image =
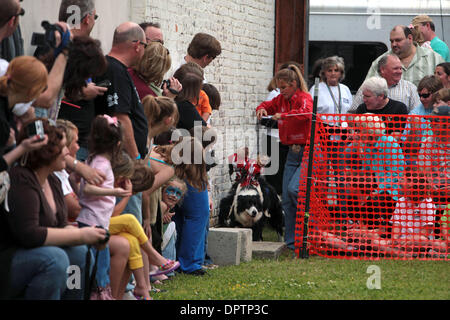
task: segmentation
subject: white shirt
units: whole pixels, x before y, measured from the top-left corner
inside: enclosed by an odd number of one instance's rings
[[[396,206],[395,210],[393,214],[392,221],[394,224],[400,224],[401,228],[401,237],[414,234],[419,235],[422,228],[427,225],[433,225],[435,220],[435,214],[436,208],[431,198],[424,199],[421,203],[416,206],[410,201],[403,197],[401,197],[398,202]]]
[[[3,59],[0,59],[0,76],[1,76],[5,75],[9,65],[9,62]]]
[[[333,97],[329,91],[325,82],[320,82],[319,85],[317,112],[319,114],[346,114],[352,105],[353,99],[350,89],[346,86],[340,83],[339,86],[331,86],[329,87],[333,95]],[[332,117],[328,117],[323,116],[322,119],[331,125],[337,125]],[[339,87],[341,92],[341,110],[338,110],[337,104],[339,104]],[[310,89],[311,96],[314,97],[315,84]],[[337,118],[342,122],[343,118]]]

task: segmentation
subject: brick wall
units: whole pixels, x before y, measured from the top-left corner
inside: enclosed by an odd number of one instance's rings
[[[216,86],[221,94],[222,104],[220,111],[213,112],[211,124],[220,132],[218,143],[215,148],[217,158],[223,159],[245,143],[249,146],[252,153],[257,153],[254,109],[267,95],[266,87],[272,76],[274,53],[275,6],[273,0],[244,0],[224,1],[220,0],[200,1],[187,0],[183,1],[169,0],[164,1],[144,0],[132,0],[131,15],[133,21],[140,22],[147,20],[161,23],[166,45],[169,49],[175,68],[184,56],[190,41],[196,32],[206,32],[216,37],[222,44],[222,54],[205,69],[205,76],[208,82]],[[210,173],[216,209],[221,198],[231,187],[227,166],[222,164],[212,169]]]
[[[120,23],[130,20],[135,22],[152,21],[160,23],[165,37],[165,44],[169,48],[174,68],[178,67],[193,36],[200,31],[214,35],[222,44],[222,54],[205,69],[205,76],[208,82],[216,86],[221,94],[222,100],[221,110],[213,113],[211,123],[220,133],[218,142],[215,148],[217,157],[221,160],[245,144],[249,146],[252,153],[257,153],[254,109],[267,95],[266,87],[272,76],[274,53],[275,6],[273,0],[167,0],[163,1],[149,0],[96,0],[96,7],[99,17],[91,36],[101,40],[104,52],[108,53],[111,47],[113,31]],[[26,53],[31,55],[34,50],[29,44],[32,31],[41,31],[40,21],[47,19],[53,23],[57,18],[60,0],[24,0],[23,5],[28,15],[20,20],[25,41]],[[212,169],[210,174],[215,206],[218,206],[220,199],[231,186],[227,166],[222,164]]]

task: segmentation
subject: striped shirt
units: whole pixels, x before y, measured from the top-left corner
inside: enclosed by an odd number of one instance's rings
[[[430,49],[426,48],[420,47],[416,45],[416,53],[406,69],[403,65],[402,68],[403,72],[402,79],[409,81],[413,83],[417,86],[423,77],[429,75],[433,75],[435,70],[436,65],[445,62],[441,55],[437,53]],[[365,79],[367,79],[374,76],[378,76],[378,63],[381,58],[382,57],[388,54],[393,54],[392,50],[388,51],[376,59],[372,64]]]
[[[405,104],[408,109],[408,113],[415,108],[421,104],[420,99],[418,95],[417,88],[414,84],[408,81],[401,79],[398,83],[388,88],[388,98],[399,101]],[[352,105],[348,112],[349,113],[355,113],[359,105],[363,104],[363,94],[361,88],[360,88],[353,99]]]

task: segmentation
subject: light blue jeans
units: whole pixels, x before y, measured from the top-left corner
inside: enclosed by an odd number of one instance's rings
[[[294,243],[295,241],[295,228],[298,197],[299,183],[302,159],[303,155],[304,147],[302,147],[299,153],[293,152],[291,147],[289,150],[284,169],[282,191],[282,205],[285,216],[285,242],[288,248],[295,249]]]
[[[11,295],[14,299],[37,300],[83,300],[84,288],[86,256],[88,251],[87,246],[61,247],[43,246],[38,248],[28,249],[20,249],[15,253],[11,263]],[[74,275],[74,280],[77,273],[70,273],[69,266],[78,266],[81,272],[79,280],[80,287],[74,286],[74,289],[70,289],[72,281],[68,281],[68,277]],[[75,280],[72,284],[76,284]]]

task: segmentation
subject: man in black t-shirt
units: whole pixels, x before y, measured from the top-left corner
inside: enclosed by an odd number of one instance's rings
[[[143,55],[146,45],[145,33],[140,26],[132,22],[126,22],[117,27],[115,31],[112,48],[110,52],[106,57],[108,64],[107,72],[102,76],[95,79],[96,84],[104,80],[109,80],[111,83],[105,95],[95,99],[96,114],[107,114],[112,116],[116,116],[121,123],[124,135],[123,144],[125,149],[133,159],[146,157],[147,147],[148,125],[138,93],[127,69],[136,64]]]
[[[356,114],[360,114],[369,113],[385,115],[408,115],[408,107],[402,102],[390,99],[387,97],[388,89],[386,80],[384,78],[372,77],[364,82],[361,87],[363,94],[363,101],[365,102],[357,107]],[[401,134],[406,124],[406,117],[393,117],[383,117],[383,121],[386,121],[387,133],[390,134],[394,133],[397,135]],[[390,121],[399,121],[399,123],[393,123]]]

